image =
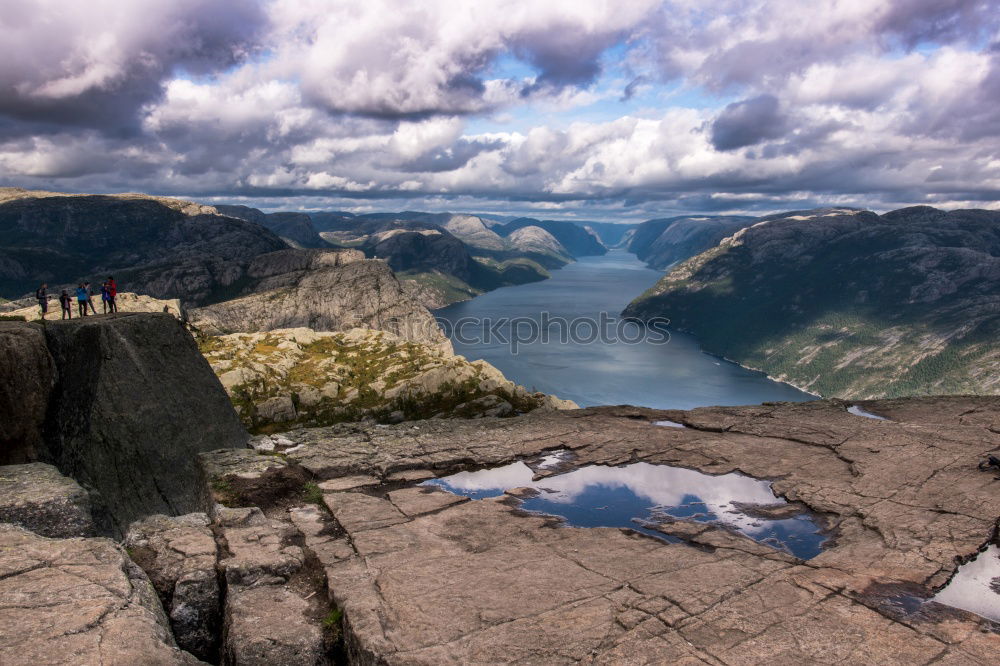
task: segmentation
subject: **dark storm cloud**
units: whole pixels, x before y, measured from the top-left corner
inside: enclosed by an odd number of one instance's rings
[[[456,170],[464,166],[472,159],[484,151],[501,149],[504,143],[498,140],[472,140],[460,139],[447,148],[431,150],[414,159],[404,161],[394,167],[403,172],[443,172]]]
[[[728,105],[712,124],[711,131],[711,141],[716,149],[724,151],[755,145],[764,141],[781,137],[787,132],[787,120],[781,111],[778,99],[771,95],[762,95],[757,97]]]
[[[63,4],[54,11],[42,11],[30,1],[7,0],[0,22],[0,114],[36,126],[73,126],[98,128],[112,134],[133,134],[139,131],[138,115],[141,108],[159,97],[164,80],[180,72],[201,76],[239,63],[253,47],[266,18],[256,0],[158,0],[125,4],[103,1]]]

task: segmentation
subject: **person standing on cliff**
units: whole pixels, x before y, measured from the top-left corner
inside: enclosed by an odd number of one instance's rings
[[[86,291],[87,303],[89,307],[91,312],[96,316],[96,307],[93,302],[93,294],[89,280],[88,282],[84,282],[84,287]]]
[[[76,296],[78,303],[79,316],[83,317],[87,316],[87,305],[88,301],[87,294],[87,290],[84,285],[84,283],[79,283],[76,289]]]
[[[113,276],[109,276],[106,283],[108,288],[109,300],[108,302],[111,312],[116,313],[118,312],[116,297],[117,297],[117,286]]]
[[[110,297],[110,290],[108,281],[107,280],[101,284],[102,309],[102,313],[106,315],[109,311]]]
[[[61,306],[63,320],[72,318],[72,311],[71,307],[72,303],[72,298],[66,289],[63,289],[59,297],[59,301]]]
[[[36,296],[41,312],[41,320],[46,318],[48,303],[47,284],[43,282],[36,291]]]

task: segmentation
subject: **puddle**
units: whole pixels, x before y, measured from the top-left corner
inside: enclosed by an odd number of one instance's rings
[[[959,567],[958,571],[949,583],[932,599],[936,602],[968,611],[994,621],[1000,622],[1000,547],[991,544],[985,551],[981,553],[973,560]]]
[[[687,469],[646,463],[636,463],[620,467],[590,466],[532,481],[536,473],[523,461],[500,467],[457,474],[427,481],[422,485],[435,485],[453,493],[476,499],[499,496],[507,489],[526,487],[537,491],[536,495],[523,499],[521,509],[563,517],[569,525],[581,527],[625,527],[666,540],[673,539],[643,525],[666,517],[718,524],[736,530],[753,539],[805,559],[819,555],[825,540],[819,525],[812,514],[775,511],[776,506],[791,506],[774,495],[768,482],[734,473],[714,476]],[[545,464],[549,456],[544,456],[536,467]],[[754,507],[766,507],[768,511],[754,511]]]
[[[868,418],[878,420],[889,420],[888,418],[874,414],[865,410],[860,407],[856,405],[852,405],[846,410],[851,414]]]
[[[682,428],[687,428],[684,424],[668,420],[653,421],[653,425],[665,427]]]

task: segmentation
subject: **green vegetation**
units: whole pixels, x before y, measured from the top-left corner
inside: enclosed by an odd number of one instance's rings
[[[25,317],[18,315],[6,315],[0,314],[0,321],[26,321]]]
[[[343,614],[340,609],[333,609],[323,618],[322,623],[325,628],[331,628],[338,627],[341,621]]]
[[[302,492],[303,500],[309,503],[320,505],[323,506],[323,492],[315,482],[306,482],[303,486]]]

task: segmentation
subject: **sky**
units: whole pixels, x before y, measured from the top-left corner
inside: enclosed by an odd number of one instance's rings
[[[1000,0],[364,0],[0,0],[0,185],[77,192],[138,191],[215,203],[242,203],[267,210],[428,210],[628,222],[687,213],[759,213],[824,206],[854,206],[882,211],[920,203],[949,208],[1000,208]]]

